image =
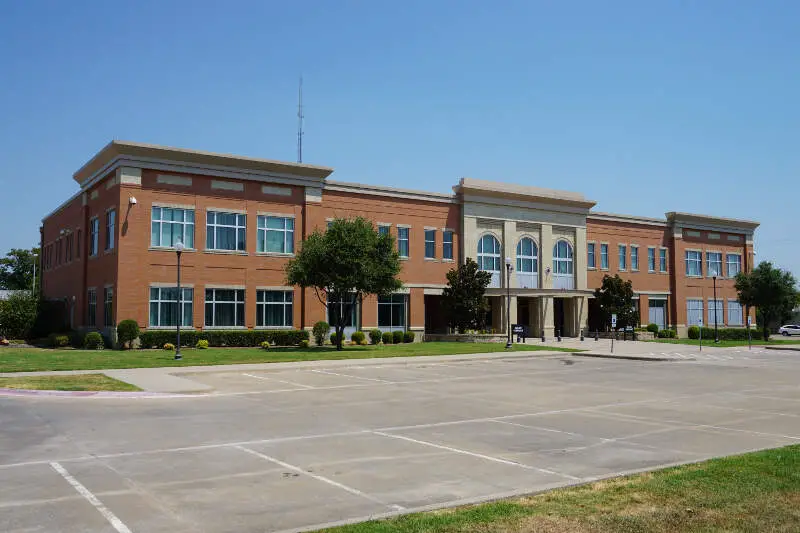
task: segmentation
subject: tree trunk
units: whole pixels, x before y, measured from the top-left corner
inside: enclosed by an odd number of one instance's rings
[[[763,324],[763,331],[762,329],[763,340],[766,341],[769,339],[769,328],[767,324],[765,324],[767,323]]]
[[[343,345],[342,347],[343,339],[343,333],[344,327],[341,322],[337,325],[335,330],[336,334],[336,345],[337,351],[343,350]]]

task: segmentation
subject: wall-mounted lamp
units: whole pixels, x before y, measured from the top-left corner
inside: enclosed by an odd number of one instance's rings
[[[130,196],[129,199],[129,204],[131,205],[135,205],[137,204],[137,200],[134,196]]]

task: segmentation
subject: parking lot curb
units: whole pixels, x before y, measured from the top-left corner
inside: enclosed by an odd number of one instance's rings
[[[574,352],[569,355],[581,357],[589,357],[613,359],[627,360],[660,362],[669,361],[679,361],[675,358],[663,357],[638,356],[630,355],[602,354],[586,352]],[[686,361],[693,360],[695,359],[681,359],[681,361]]]
[[[48,390],[14,389],[10,388],[0,388],[0,396],[11,397],[79,397],[110,398],[161,398],[197,396],[192,394],[137,391],[70,391]]]

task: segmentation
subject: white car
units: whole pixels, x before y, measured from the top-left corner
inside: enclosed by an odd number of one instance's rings
[[[780,327],[778,331],[781,335],[785,336],[796,335],[800,335],[800,325],[785,325]]]

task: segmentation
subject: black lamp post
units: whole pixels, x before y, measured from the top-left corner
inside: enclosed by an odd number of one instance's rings
[[[512,349],[512,336],[510,314],[511,305],[510,296],[510,284],[512,268],[512,261],[510,257],[506,257],[505,260],[506,271],[507,277],[506,281],[507,297],[507,312],[506,316],[507,322],[507,335],[508,335],[506,347],[508,349]]]
[[[181,351],[180,330],[182,319],[182,295],[180,279],[181,254],[184,248],[182,241],[178,241],[175,245],[175,249],[177,257],[177,303],[178,307],[176,331],[177,335],[176,352],[175,350],[174,360],[181,360],[182,358]]]
[[[714,319],[715,339],[714,343],[719,343],[718,330],[717,304],[716,287],[716,283],[717,275],[712,276],[713,284],[714,306]]]

